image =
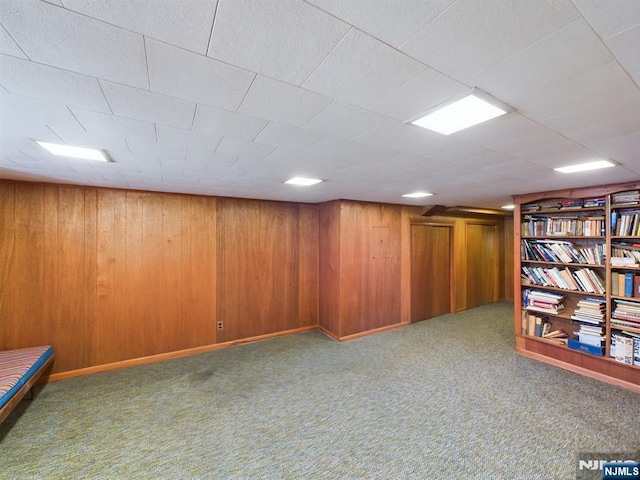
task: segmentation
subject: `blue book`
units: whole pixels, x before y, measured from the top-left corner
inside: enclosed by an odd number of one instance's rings
[[[611,231],[611,235],[615,235],[617,233],[616,232],[618,213],[617,211],[613,211],[611,212],[610,227]]]
[[[624,297],[633,297],[633,293],[634,273],[632,272],[626,272],[625,275],[625,286]]]
[[[577,339],[570,338],[568,341],[568,347],[572,349],[599,356],[604,356],[604,351],[605,347],[604,347],[582,343]]]

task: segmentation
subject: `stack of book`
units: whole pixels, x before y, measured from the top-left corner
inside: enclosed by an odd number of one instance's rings
[[[630,328],[640,330],[640,304],[634,302],[616,299],[614,302],[614,309],[612,313],[610,322],[612,326],[616,326],[624,328]]]
[[[605,323],[606,307],[606,300],[597,298],[587,297],[587,298],[579,300],[576,305],[577,307],[571,317],[571,319],[581,324],[601,325]]]
[[[606,197],[604,196],[598,196],[600,197],[585,198],[583,201],[583,205],[585,208],[594,207],[604,207],[606,204]]]
[[[523,293],[523,305],[525,309],[542,313],[552,314],[556,315],[564,311],[565,308],[563,302],[565,295],[526,289]]]
[[[612,195],[612,206],[615,207],[630,205],[636,205],[640,204],[640,191],[636,190],[632,190],[630,191],[620,192]]]
[[[563,209],[567,209],[582,208],[584,204],[584,200],[582,199],[562,199],[560,202],[560,208]]]

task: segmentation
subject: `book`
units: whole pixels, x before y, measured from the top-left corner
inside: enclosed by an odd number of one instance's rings
[[[618,362],[623,363],[629,365],[633,365],[633,343],[634,343],[632,338],[622,333],[617,332],[613,334],[615,337],[615,354],[614,359]]]
[[[633,272],[626,272],[624,276],[625,278],[624,297],[633,297],[633,292],[634,276]]]

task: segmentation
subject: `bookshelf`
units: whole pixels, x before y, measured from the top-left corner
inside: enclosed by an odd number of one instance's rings
[[[514,196],[514,281],[515,285],[514,320],[517,353],[620,386],[640,393],[640,182],[546,192]]]

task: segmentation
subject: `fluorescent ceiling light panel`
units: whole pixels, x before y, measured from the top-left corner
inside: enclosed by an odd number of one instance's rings
[[[602,161],[597,161],[574,165],[556,168],[553,170],[563,173],[573,173],[578,172],[598,169],[612,167],[617,165],[613,162],[608,160],[600,160]]]
[[[500,208],[507,210],[511,210],[515,209],[515,205],[505,205]]]
[[[514,111],[512,107],[496,99],[490,95],[474,87],[462,95],[435,107],[420,115],[405,122],[447,135],[451,134],[480,123]]]
[[[96,149],[80,147],[50,143],[46,142],[36,141],[37,145],[38,144],[54,155],[62,156],[107,162],[111,161],[104,151]]]
[[[422,192],[413,192],[415,193],[411,193],[402,195],[402,197],[413,198],[421,198],[430,196],[434,195],[432,193]]]
[[[317,179],[301,177],[294,177],[284,182],[284,183],[289,184],[295,185],[308,186],[316,184],[322,182],[322,180],[321,179]]]

